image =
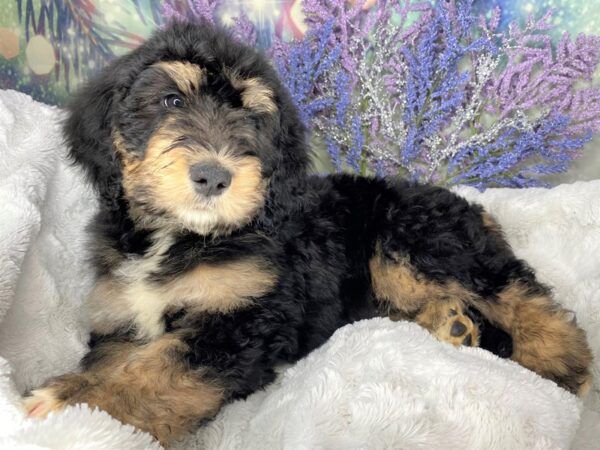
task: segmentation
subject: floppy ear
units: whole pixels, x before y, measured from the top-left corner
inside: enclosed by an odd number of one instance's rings
[[[98,76],[82,86],[67,106],[67,116],[63,129],[70,156],[76,163],[82,166],[89,180],[94,186],[100,195],[103,206],[111,210],[118,209],[119,201],[122,197],[120,162],[114,150],[111,135],[115,96],[118,95],[119,68],[122,64],[122,60],[118,60],[109,66]]]

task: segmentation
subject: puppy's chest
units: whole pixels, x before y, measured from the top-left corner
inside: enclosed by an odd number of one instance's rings
[[[162,276],[167,251],[173,243],[171,238],[167,237],[156,242],[145,255],[124,260],[113,269],[110,274],[99,279],[90,297],[89,306],[92,329],[98,333],[110,333],[120,328],[133,326],[139,338],[152,338],[164,333],[165,324],[163,318],[166,312],[184,308],[190,313],[227,313],[251,305],[256,298],[263,296],[273,289],[278,278],[271,265],[264,258],[251,256],[242,257],[224,262],[199,262],[175,275]],[[177,255],[169,254],[169,258],[177,258]]]

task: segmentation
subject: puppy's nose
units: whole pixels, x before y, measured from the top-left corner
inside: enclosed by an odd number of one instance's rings
[[[194,184],[196,191],[200,194],[208,197],[221,195],[229,186],[231,182],[231,176],[230,172],[220,165],[216,163],[200,163],[193,165],[190,169],[190,177]]]

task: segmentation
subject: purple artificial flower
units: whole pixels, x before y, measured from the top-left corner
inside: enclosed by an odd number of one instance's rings
[[[218,5],[218,0],[165,0],[163,7],[163,15],[167,20],[175,20],[179,21],[204,19],[213,24],[214,22],[215,11]]]
[[[353,138],[352,140],[352,144],[347,154],[347,162],[349,167],[355,172],[360,173],[361,171],[360,165],[361,161],[361,155],[363,150],[364,140],[363,134],[361,128],[360,118],[356,116],[352,119],[351,126],[351,130]]]
[[[508,59],[506,68],[493,79],[485,93],[488,100],[488,111],[497,115],[501,118],[508,117],[516,111],[524,111],[544,107],[558,113],[570,115],[573,119],[567,132],[577,134],[588,128],[599,131],[600,110],[596,101],[600,96],[600,87],[589,87],[582,90],[577,87],[583,81],[590,82],[600,62],[600,37],[580,34],[574,42],[566,32],[555,49],[549,36],[544,34],[549,28],[548,21],[551,16],[551,11],[538,21],[529,20],[526,28],[522,29],[515,24],[511,26],[508,36],[503,38],[504,49]],[[579,92],[584,92],[589,101],[586,108],[581,108],[584,100]]]
[[[241,42],[251,46],[255,46],[257,42],[257,35],[255,27],[243,10],[239,16],[233,18],[233,25],[229,26],[222,24],[217,16],[217,11],[223,6],[219,0],[165,0],[162,11],[163,17],[166,23],[173,20],[178,21],[197,21],[204,20],[210,23],[218,23],[231,31],[232,35]]]
[[[524,131],[511,127],[504,131],[497,140],[486,146],[468,149],[448,166],[449,171],[455,170],[462,163],[462,170],[452,178],[451,184],[463,184],[472,185],[480,189],[491,184],[514,187],[545,186],[544,182],[536,176],[562,172],[568,168],[568,163],[578,156],[583,145],[591,139],[591,131],[580,137],[564,136],[570,121],[569,117],[557,114],[550,114],[531,130]],[[471,160],[465,165],[465,159]]]
[[[316,115],[329,108],[333,103],[333,97],[326,94],[319,88],[324,76],[331,70],[335,70],[335,66],[339,62],[340,54],[340,47],[329,48],[328,44],[333,28],[333,20],[330,20],[319,29],[310,31],[301,42],[288,45],[277,42],[272,52],[275,65],[283,81],[286,85],[296,106],[299,110],[301,118],[308,128],[312,130],[312,121]]]

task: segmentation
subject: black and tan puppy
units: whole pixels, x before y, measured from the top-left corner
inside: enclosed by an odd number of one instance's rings
[[[360,319],[380,316],[417,321],[444,342],[485,347],[512,359],[574,393],[582,394],[590,385],[591,354],[583,331],[577,328],[570,314],[552,300],[549,290],[537,281],[531,269],[513,255],[494,220],[482,210],[442,188],[346,175],[326,177],[309,176],[306,134],[289,96],[264,56],[208,25],[174,25],[156,34],[139,48],[113,63],[74,97],[65,130],[72,157],[82,166],[101,196],[102,206],[91,228],[97,282],[89,302],[93,329],[89,352],[81,363],[81,372],[54,378],[25,401],[29,415],[38,416],[80,401],[101,408],[118,419],[151,433],[165,445],[214,415],[225,402],[247,395],[273,381],[275,364],[294,361],[324,343],[337,328]]]

